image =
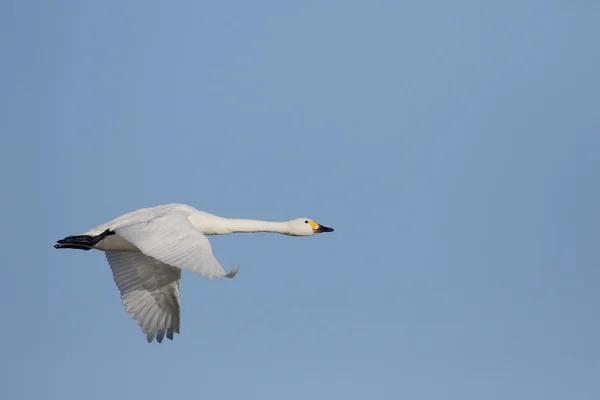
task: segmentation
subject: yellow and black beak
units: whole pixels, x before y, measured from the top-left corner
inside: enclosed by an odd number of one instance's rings
[[[335,230],[332,228],[330,228],[319,224],[313,221],[311,221],[309,222],[312,228],[314,233],[332,232]]]

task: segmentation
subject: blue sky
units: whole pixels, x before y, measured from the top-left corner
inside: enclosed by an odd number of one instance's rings
[[[600,390],[599,253],[600,199],[600,96],[599,5],[590,1],[413,1],[97,2],[61,1],[8,1],[0,6],[1,89],[0,94],[3,271],[0,310],[5,322],[0,337],[0,397],[16,399],[196,398],[493,399],[595,399]],[[136,208],[180,201],[221,216],[275,220],[309,217],[336,229],[334,233],[304,239],[265,234],[211,237],[212,248],[226,270],[239,263],[242,269],[234,280],[211,281],[184,272],[181,290],[182,331],[173,341],[149,344],[122,306],[108,266],[100,252],[55,251],[54,240],[85,230]]]

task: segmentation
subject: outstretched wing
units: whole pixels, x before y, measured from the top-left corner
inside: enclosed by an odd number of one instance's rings
[[[211,247],[207,237],[193,226],[185,213],[175,210],[170,212],[153,216],[147,219],[131,221],[113,229],[117,234],[134,245],[143,253],[171,266],[188,270],[210,279],[225,276],[225,272],[220,264],[213,255]]]
[[[105,254],[113,274],[115,282],[120,292],[123,305],[128,312],[146,334],[148,342],[152,342],[155,337],[160,344],[165,335],[172,340],[174,333],[179,333],[180,325],[180,308],[178,288],[181,277],[181,269],[170,266],[143,254],[138,252],[107,251]]]

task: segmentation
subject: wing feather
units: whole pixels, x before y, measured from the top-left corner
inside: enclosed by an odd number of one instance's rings
[[[171,210],[167,213],[146,216],[146,219],[135,219],[113,229],[117,234],[135,246],[143,253],[170,266],[188,270],[211,279],[215,277],[221,277],[225,275],[225,271],[214,256],[208,238],[193,226],[184,212],[176,210]]]
[[[149,343],[155,338],[161,343],[166,332],[169,339],[174,338],[169,332],[179,333],[180,308],[178,288],[181,277],[181,269],[165,264],[142,253],[132,252],[107,251],[105,254],[113,274],[115,282],[120,292],[124,307],[141,328],[142,332],[146,334]]]

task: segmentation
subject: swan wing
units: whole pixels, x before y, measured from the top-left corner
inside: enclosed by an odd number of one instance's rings
[[[172,210],[168,212],[156,214],[149,213],[143,218],[137,218],[112,229],[117,234],[134,245],[143,253],[171,266],[187,270],[209,278],[225,276],[225,271],[213,254],[208,238],[191,224],[186,213],[178,210]]]
[[[174,333],[179,333],[180,323],[179,283],[181,278],[181,269],[170,266],[139,252],[106,251],[105,255],[112,271],[114,280],[120,292],[122,302],[126,310],[141,328],[142,332],[146,334],[148,342],[152,342],[155,338],[160,344],[165,335],[172,340]]]

